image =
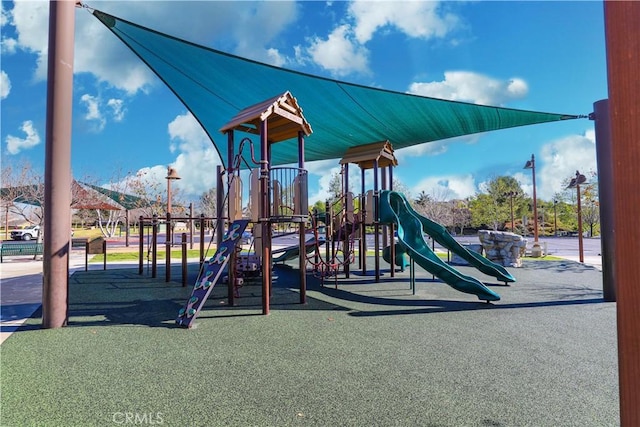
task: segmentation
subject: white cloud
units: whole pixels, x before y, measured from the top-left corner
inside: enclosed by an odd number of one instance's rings
[[[121,122],[124,118],[126,111],[123,106],[125,102],[121,99],[115,99],[113,98],[108,100],[107,106],[111,108],[113,119],[117,122]]]
[[[547,200],[551,200],[555,194],[564,191],[568,180],[574,176],[577,170],[586,175],[597,170],[594,130],[587,130],[584,135],[572,135],[550,142],[542,147],[539,158],[536,156],[536,166],[540,163],[541,167],[536,167],[536,191],[538,197]],[[527,174],[524,182],[529,185],[526,191],[532,195],[532,187],[531,174]]]
[[[212,45],[220,40],[235,53],[276,65],[283,65],[288,59],[276,49],[269,45],[287,25],[294,21],[297,15],[296,2],[257,2],[248,7],[246,2],[198,2],[197,8],[186,2],[151,2],[147,1],[111,2],[96,1],[89,5],[94,8],[171,35],[205,45]],[[159,81],[146,65],[97,19],[84,11],[77,8],[75,27],[74,73],[92,73],[98,81],[133,95],[139,92],[146,92]],[[2,39],[3,53],[14,47],[37,55],[34,79],[46,80],[48,39],[48,1],[19,1],[14,3],[13,9],[5,10],[3,1],[3,22],[15,26],[17,37],[15,41]]]
[[[216,166],[221,164],[218,154],[209,138],[200,125],[190,113],[186,113],[176,117],[168,126],[168,131],[172,142],[170,149],[172,153],[178,153],[172,166],[176,169],[182,179],[175,182],[175,186],[187,194],[199,195],[216,185]]]
[[[477,189],[473,175],[448,175],[446,176],[431,176],[421,180],[415,185],[411,189],[412,194],[419,194],[423,191],[427,194],[432,195],[437,200],[443,200],[462,199],[476,195]]]
[[[349,39],[351,36],[348,25],[343,25],[334,29],[325,41],[317,37],[312,40],[307,50],[314,62],[333,73],[334,75],[343,76],[353,72],[368,73],[368,50]]]
[[[525,81],[518,78],[502,81],[477,73],[466,71],[446,71],[444,81],[428,82],[415,82],[411,84],[408,91],[413,94],[451,100],[468,102],[485,105],[503,105],[512,100],[523,98],[528,92],[528,87]]]
[[[12,155],[18,154],[19,152],[24,150],[29,149],[39,144],[41,141],[37,131],[34,127],[32,121],[24,121],[20,129],[26,134],[26,138],[20,138],[10,135],[6,137],[7,148],[7,152]]]
[[[354,30],[357,41],[362,44],[368,42],[378,30],[388,27],[393,27],[410,37],[428,39],[434,37],[443,37],[450,31],[457,26],[459,20],[455,15],[448,13],[441,13],[439,1],[413,1],[405,2],[357,0],[349,4],[349,13],[355,21]]]
[[[0,99],[4,99],[7,98],[11,90],[11,82],[8,75],[4,72],[5,71],[0,70]]]
[[[100,109],[100,99],[89,94],[85,94],[80,97],[82,103],[86,106],[86,112],[83,118],[88,122],[92,123],[94,127],[92,130],[95,132],[101,132],[104,128],[106,124],[106,120],[103,115]]]

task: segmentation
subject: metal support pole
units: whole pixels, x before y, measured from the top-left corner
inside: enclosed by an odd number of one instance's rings
[[[199,255],[200,261],[200,266],[202,266],[204,262],[204,252],[205,241],[204,243],[205,237],[205,219],[204,214],[201,214],[200,217],[200,257]]]
[[[605,301],[612,302],[616,301],[615,281],[615,247],[614,202],[613,191],[599,191],[599,211],[601,235],[601,250],[603,281],[603,294]],[[596,140],[597,168],[599,185],[601,189],[609,189],[613,187],[613,172],[614,166],[612,158],[612,145],[610,119],[609,100],[605,99],[594,103],[594,113],[590,116],[594,121]]]
[[[300,224],[299,272],[299,279],[300,283],[299,287],[300,295],[300,303],[305,305],[306,301],[306,242],[305,219],[303,218]],[[301,131],[298,132],[298,165],[300,172],[305,168],[304,147],[304,133]],[[300,205],[300,214],[306,216],[309,207]],[[299,188],[299,195],[307,192],[307,188]],[[299,180],[298,185],[302,185],[302,180]],[[307,184],[307,179],[303,181]]]
[[[215,229],[217,247],[220,247],[222,241],[224,225],[224,194],[223,169],[221,165],[218,165],[216,169],[217,182],[216,187],[216,231]],[[201,246],[203,245],[203,241],[202,236],[201,239]],[[203,235],[201,227],[201,236]]]
[[[73,93],[74,38],[75,24],[75,0],[50,1],[49,11],[48,73],[46,121],[44,228],[46,232],[44,239],[43,254],[42,328],[57,328],[66,326],[68,317],[69,245],[71,230],[71,140]]]
[[[374,256],[375,270],[375,281],[376,283],[380,281],[380,262],[379,258],[380,242],[380,238],[379,234],[380,230],[379,225],[379,195],[378,176],[379,170],[378,160],[375,158],[373,167],[374,179],[374,198],[373,196],[374,204],[374,234],[374,242],[375,252]]]
[[[143,216],[140,216],[139,219],[139,274],[141,275],[143,274],[144,250],[144,220]]]
[[[182,287],[186,287],[188,273],[187,264],[187,238],[186,233],[182,233],[181,247],[182,249]]]
[[[367,253],[366,230],[366,210],[372,208],[366,207],[365,182],[365,170],[361,168],[361,219],[362,217],[361,226],[361,264],[362,274],[366,276],[367,270],[367,264],[366,259]]]
[[[152,255],[152,278],[157,278],[157,253],[158,221],[158,217],[154,213],[152,221],[152,241],[151,245]]]
[[[194,213],[194,209],[192,201],[189,206],[189,239],[190,249],[193,249],[193,229]]]
[[[260,140],[261,148],[260,171],[260,193],[261,207],[260,211],[262,250],[262,265],[263,269],[262,280],[262,314],[267,316],[270,312],[271,274],[271,232],[270,211],[269,194],[270,190],[269,185],[269,172],[267,122],[263,120],[260,124]]]
[[[578,184],[576,185],[577,193],[577,207],[578,229],[578,235],[579,257],[579,261],[584,264],[584,257],[583,234],[582,216],[581,207],[581,200],[580,185]],[[578,173],[575,175],[579,175]]]
[[[169,239],[165,239],[165,248],[166,253],[165,254],[165,282],[169,282],[171,279],[171,256],[172,238],[167,238]],[[167,228],[170,228],[171,220],[171,216],[170,212],[167,212],[166,224],[165,224]],[[169,231],[167,229],[167,234]],[[170,182],[170,180],[167,181]]]
[[[129,216],[130,212],[127,208],[125,211],[125,246],[129,248],[130,241],[129,243],[130,231],[130,223]]]
[[[103,262],[103,270],[106,270],[107,268],[107,244],[106,240],[103,240],[102,243]]]
[[[344,268],[345,278],[349,279],[350,275],[350,265],[349,242],[350,238],[348,224],[347,212],[350,207],[347,204],[347,198],[346,196],[349,190],[348,163],[343,165],[344,178],[343,199],[344,207],[343,205],[345,219],[343,237],[343,242]]]

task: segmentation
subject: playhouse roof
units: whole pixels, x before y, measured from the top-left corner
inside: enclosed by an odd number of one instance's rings
[[[232,125],[245,124],[241,116],[253,107],[258,108],[260,101],[291,91],[304,108],[305,115],[315,132],[305,140],[305,160],[341,159],[350,148],[378,141],[390,141],[396,149],[458,136],[514,127],[577,118],[581,116],[511,109],[443,100],[348,83],[267,65],[202,46],[167,35],[94,9],[93,14],[157,74],[193,114],[211,139],[224,164],[227,160],[227,141],[218,131]],[[296,163],[298,151],[295,139],[291,139],[274,145],[271,154],[272,165]]]
[[[230,130],[239,130],[256,135],[260,135],[260,122],[267,121],[267,134],[269,142],[274,143],[297,137],[299,132],[303,132],[307,136],[312,133],[311,127],[304,117],[296,99],[289,91],[280,95],[266,100],[246,108],[238,113],[232,120],[221,128],[220,132],[224,133]]]
[[[379,167],[385,167],[391,165],[396,167],[398,163],[395,157],[393,147],[389,141],[381,141],[373,143],[354,147],[348,149],[344,157],[340,160],[340,164],[353,163],[357,164],[363,170],[374,168],[374,161],[377,160]]]

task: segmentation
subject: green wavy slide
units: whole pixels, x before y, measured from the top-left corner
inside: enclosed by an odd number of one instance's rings
[[[469,250],[458,243],[445,227],[421,215],[414,210],[401,193],[397,193],[400,197],[404,199],[407,207],[421,222],[423,231],[429,235],[443,247],[449,250],[463,259],[483,273],[487,275],[495,277],[501,281],[507,283],[516,281],[516,279],[502,266],[491,261],[480,254]]]
[[[458,291],[475,295],[481,300],[494,301],[500,300],[500,296],[478,280],[470,276],[464,275],[441,260],[430,248],[422,233],[424,226],[421,216],[412,209],[403,194],[386,190],[381,192],[379,208],[381,222],[394,223],[398,226],[398,240],[401,245],[415,261],[418,265],[433,274]]]

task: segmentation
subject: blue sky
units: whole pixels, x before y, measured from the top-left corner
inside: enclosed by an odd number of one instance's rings
[[[566,114],[592,113],[593,103],[607,97],[603,4],[595,1],[569,2],[411,2],[337,1],[290,2],[86,1],[86,5],[186,40],[274,65],[370,86],[468,102]],[[186,197],[197,197],[215,184],[215,166],[220,163],[213,146],[182,104],[115,36],[85,10],[76,9],[76,33],[72,161],[73,177],[105,184],[127,173],[142,173],[164,186],[167,165],[175,167],[182,178],[173,185]],[[538,198],[549,200],[563,188],[563,182],[579,169],[583,173],[596,170],[593,121],[581,119],[519,128],[430,143],[396,151],[400,163],[393,175],[416,195],[422,191],[441,199],[469,197],[481,190],[484,182],[500,175],[514,176],[531,195],[531,171],[523,169],[524,163],[535,153]],[[2,43],[0,79],[2,165],[29,163],[36,169],[44,170],[48,1],[2,1]],[[310,173],[310,202],[326,199],[330,175],[338,169],[338,160],[306,163]],[[352,168],[354,188],[358,188],[359,172]]]

